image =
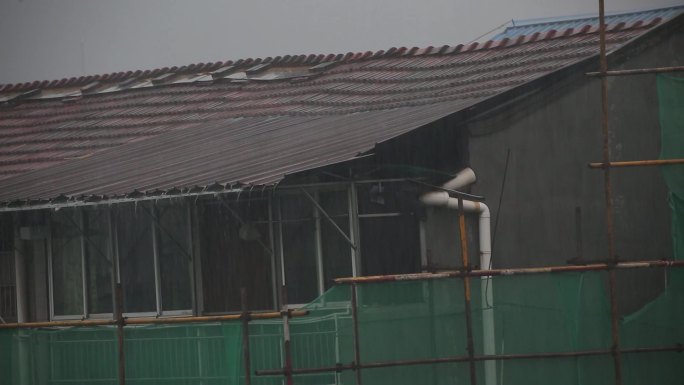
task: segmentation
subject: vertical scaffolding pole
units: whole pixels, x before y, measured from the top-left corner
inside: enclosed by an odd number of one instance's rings
[[[599,0],[600,42],[600,58],[601,84],[601,102],[602,150],[603,160],[604,164],[610,164],[610,150],[609,127],[608,112],[609,114],[608,93],[608,79],[605,75],[607,71],[606,40],[605,33],[605,19],[604,0]],[[608,252],[610,258],[615,258],[613,212],[613,204],[610,167],[604,167],[605,200],[606,210],[605,214],[608,243]]]
[[[118,355],[118,367],[119,385],[125,385],[126,382],[125,377],[125,363],[124,340],[124,329],[123,306],[123,292],[121,283],[117,283],[115,290],[115,302],[116,306],[115,310],[117,329]]]
[[[354,365],[356,377],[356,385],[362,385],[361,369],[362,367],[360,355],[360,339],[358,325],[358,315],[357,292],[357,286],[355,282],[351,286],[351,307],[353,327],[354,347]]]
[[[292,360],[290,341],[290,328],[289,321],[291,314],[287,306],[287,287],[283,284],[281,293],[282,307],[282,311],[281,311],[283,323],[283,346],[285,358],[285,365],[284,370],[286,378],[286,385],[293,385]]]
[[[240,288],[242,315],[241,313],[242,331],[242,340],[243,362],[245,379],[244,384],[247,385],[251,385],[251,368],[250,355],[249,332],[249,322],[251,317],[249,312],[246,291],[244,287]]]
[[[470,371],[470,379],[471,385],[477,385],[477,380],[476,367],[474,358],[475,356],[473,340],[472,323],[471,298],[470,277],[468,276],[463,277],[465,306],[467,346],[469,367]],[[465,217],[463,207],[463,199],[459,197],[458,202],[459,230],[463,268],[467,271],[470,271],[467,241],[467,236],[465,222]]]
[[[599,24],[600,60],[601,86],[601,105],[602,143],[603,161],[607,166],[610,162],[610,147],[609,126],[608,79],[607,75],[608,67],[606,49],[605,0],[599,0]],[[618,311],[616,287],[616,272],[612,268],[609,272],[609,289],[611,312],[612,346],[612,354],[614,362],[615,380],[616,385],[622,385],[622,364],[620,350],[620,343],[618,319]],[[607,234],[609,259],[617,263],[617,255],[615,254],[613,212],[613,205],[610,167],[604,167],[604,178],[606,213],[606,228]]]

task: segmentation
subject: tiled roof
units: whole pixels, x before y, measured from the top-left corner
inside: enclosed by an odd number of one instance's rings
[[[570,28],[581,28],[587,25],[594,27],[598,27],[599,21],[597,13],[576,16],[521,20],[515,20],[511,21],[512,25],[508,26],[505,30],[491,39],[496,40],[500,40],[506,38],[514,38],[521,35],[528,35],[536,33],[545,33],[551,30],[566,30]],[[657,18],[664,20],[670,19],[684,12],[684,5],[628,12],[607,13],[605,19],[606,25],[610,27],[623,23],[626,25],[633,25],[638,22],[647,23]]]
[[[60,80],[0,86],[0,202],[21,199],[49,199],[61,194],[70,196],[93,195],[119,196],[137,189],[146,191],[240,182],[260,184],[277,182],[283,175],[335,162],[372,149],[375,144],[428,122],[427,112],[434,120],[598,54],[597,27],[587,26],[467,45],[419,48],[393,48],[385,51],[338,55],[291,56],[212,63]],[[607,35],[608,49],[616,49],[663,21],[660,17],[652,20],[611,26]],[[228,157],[219,150],[204,154],[201,145],[241,143],[250,147],[232,150],[261,156]],[[381,121],[393,121],[392,115],[403,116],[405,122],[390,128]],[[264,131],[283,140],[274,142],[261,135]],[[107,166],[114,164],[126,165],[122,172]],[[230,158],[232,167],[216,168]],[[262,138],[262,142],[242,141],[246,138]],[[303,151],[313,151],[314,158],[301,155]],[[311,130],[302,133],[298,124]],[[254,170],[254,175],[245,174],[243,170]],[[186,173],[175,172],[182,166]],[[152,176],[148,184],[143,179]]]

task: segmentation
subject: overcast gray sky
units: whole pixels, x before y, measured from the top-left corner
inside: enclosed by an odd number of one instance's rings
[[[465,43],[509,20],[582,14],[598,11],[596,0],[186,0],[0,0],[0,84],[67,77],[127,70],[145,69],[210,61],[307,53],[335,53],[384,49],[394,46],[422,46]],[[672,0],[606,0],[608,11],[633,10],[677,4]]]

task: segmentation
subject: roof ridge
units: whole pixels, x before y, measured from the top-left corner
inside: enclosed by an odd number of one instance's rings
[[[165,67],[148,70],[123,71],[76,77],[40,81],[0,84],[0,93],[21,92],[36,90],[56,89],[70,87],[89,86],[96,82],[112,83],[125,81],[137,78],[150,80],[157,77],[169,74],[181,75],[209,73],[228,66],[233,66],[246,69],[261,64],[302,66],[307,65],[312,66],[326,62],[336,62],[351,63],[384,58],[403,56],[451,55],[468,52],[511,47],[546,40],[569,37],[584,34],[593,34],[598,33],[598,29],[588,24],[580,28],[569,28],[563,31],[550,30],[543,33],[536,32],[530,35],[520,35],[514,38],[507,37],[497,40],[490,39],[484,42],[473,42],[464,44],[422,47],[392,47],[386,50],[341,53],[335,54],[312,54],[288,55],[260,58],[250,58],[202,63],[203,62],[180,66]],[[608,26],[607,32],[649,28],[661,22],[663,18],[657,17],[648,22],[637,21],[627,25],[620,23]]]

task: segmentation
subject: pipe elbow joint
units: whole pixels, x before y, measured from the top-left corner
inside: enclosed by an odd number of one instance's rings
[[[438,206],[448,207],[450,197],[448,193],[441,191],[436,192],[430,192],[423,194],[420,198],[421,203],[428,206]]]

